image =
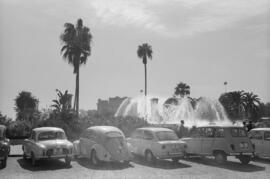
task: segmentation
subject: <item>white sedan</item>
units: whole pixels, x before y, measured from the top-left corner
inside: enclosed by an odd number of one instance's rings
[[[249,136],[253,145],[255,145],[255,155],[259,157],[270,157],[270,128],[254,128],[256,129],[252,129],[249,133]]]

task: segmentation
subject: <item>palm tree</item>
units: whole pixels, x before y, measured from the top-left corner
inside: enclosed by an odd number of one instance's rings
[[[59,99],[52,100],[52,101],[54,104],[50,106],[54,108],[54,112],[59,113],[61,113],[70,112],[71,108],[71,101],[72,95],[68,93],[68,90],[65,91],[65,93],[62,93],[60,90],[56,89],[57,94],[58,98]]]
[[[258,95],[256,95],[251,92],[246,92],[248,93],[244,93],[245,101],[246,105],[245,103],[245,109],[247,117],[250,118],[256,116],[258,114],[260,103],[261,105],[260,98],[259,99]]]
[[[145,96],[147,96],[147,58],[148,58],[152,59],[152,55],[153,51],[152,52],[152,47],[146,43],[143,44],[138,46],[137,54],[139,58],[142,58],[144,66],[145,72]]]
[[[90,56],[91,52],[91,46],[90,44],[92,40],[92,36],[88,27],[83,26],[83,22],[82,19],[78,19],[77,21],[76,28],[73,24],[69,23],[65,23],[64,26],[64,31],[60,36],[60,38],[64,45],[63,46],[61,50],[63,57],[68,63],[72,65],[74,69],[72,73],[76,74],[76,87],[75,91],[74,108],[76,112],[77,116],[79,112],[79,68],[81,64],[85,64],[87,60],[88,56]]]
[[[175,90],[174,95],[176,96],[181,95],[179,96],[183,97],[187,95],[190,95],[190,86],[182,82],[180,82],[175,88]]]

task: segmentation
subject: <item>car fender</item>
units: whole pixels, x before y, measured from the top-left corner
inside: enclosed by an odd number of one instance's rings
[[[74,155],[76,156],[80,155],[80,142],[81,141],[77,140],[73,142],[73,147]]]
[[[91,153],[94,149],[96,152],[97,156],[99,160],[107,160],[108,157],[109,159],[111,155],[110,154],[105,148],[105,147],[101,145],[96,143],[96,144],[93,145],[91,150],[90,151]]]

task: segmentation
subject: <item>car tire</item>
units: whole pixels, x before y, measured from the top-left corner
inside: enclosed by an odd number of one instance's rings
[[[25,153],[23,153],[23,159],[26,160],[27,160],[27,157]]]
[[[181,158],[175,157],[173,158],[172,159],[173,163],[178,163],[180,159]]]
[[[146,162],[150,163],[154,163],[155,162],[155,158],[153,154],[150,150],[146,150],[145,154],[145,158]]]
[[[96,166],[99,165],[100,162],[97,156],[96,151],[97,150],[92,150],[91,154],[91,158],[90,159],[92,164]]]
[[[72,161],[71,157],[65,157],[65,162],[66,166],[69,166],[67,167],[71,166],[71,159]]]
[[[5,158],[1,161],[1,168],[5,168],[6,166],[7,161],[7,157]]]
[[[242,164],[246,165],[251,161],[251,157],[249,156],[239,156],[239,159]]]
[[[225,153],[220,151],[221,152],[216,152],[214,155],[216,163],[221,164],[225,163],[227,161],[227,157]]]
[[[32,151],[31,154],[31,165],[34,166],[36,165],[36,158],[34,153]]]

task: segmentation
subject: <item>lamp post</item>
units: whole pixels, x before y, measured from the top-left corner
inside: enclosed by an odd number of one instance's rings
[[[224,83],[225,93],[227,93],[227,84],[228,84],[226,80]]]

